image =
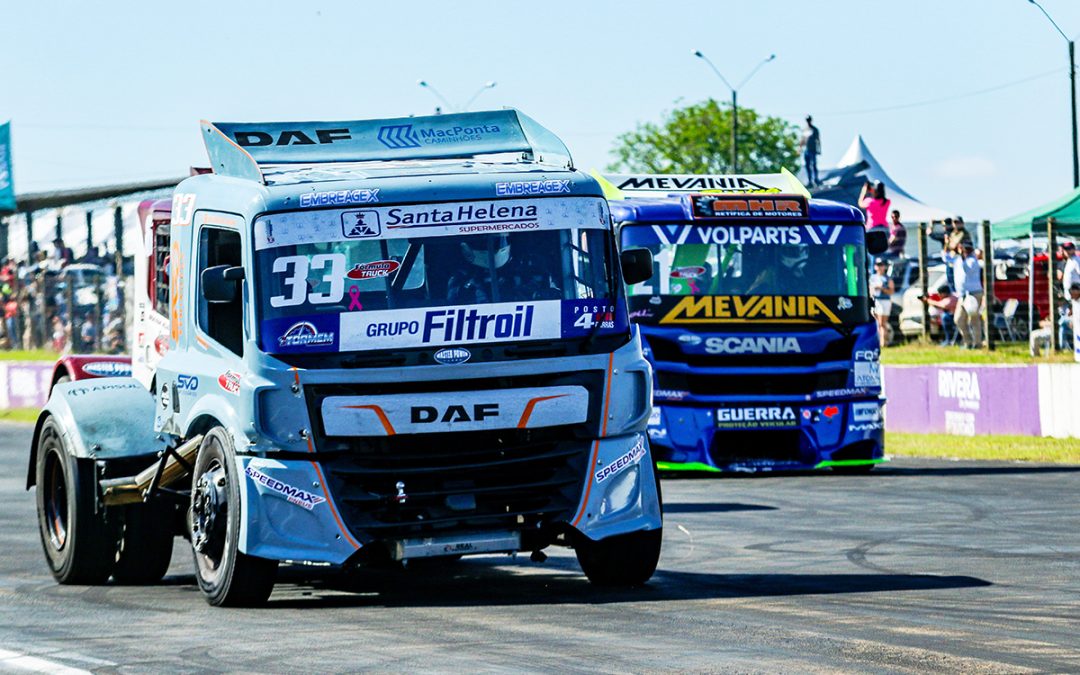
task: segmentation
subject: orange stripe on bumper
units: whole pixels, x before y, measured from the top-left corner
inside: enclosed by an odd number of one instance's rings
[[[557,395],[532,398],[527,404],[517,425],[517,429],[525,429],[536,404],[545,401],[564,397],[568,394]]]
[[[388,436],[394,436],[396,433],[391,423],[383,410],[377,405],[355,405],[353,406],[343,406],[343,408],[350,409],[367,409],[375,412]]]

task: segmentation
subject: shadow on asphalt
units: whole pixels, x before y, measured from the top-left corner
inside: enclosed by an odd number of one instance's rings
[[[395,569],[366,569],[347,574],[341,572],[316,575],[306,568],[283,568],[267,609],[356,607],[427,607],[603,604],[708,599],[798,596],[804,595],[916,591],[929,591],[988,586],[992,583],[975,577],[908,574],[711,574],[659,570],[646,586],[633,589],[608,589],[591,586],[572,558],[559,557],[541,565],[525,562],[507,563],[506,559],[488,558],[449,563],[441,567],[427,567],[423,571]],[[195,584],[192,575],[177,575],[166,579],[166,585]]]
[[[777,510],[778,507],[752,504],[732,503],[696,503],[687,502],[683,503],[665,503],[663,509],[665,514],[715,513],[742,511],[758,511]]]
[[[841,474],[830,471],[787,471],[715,473],[665,472],[660,475],[663,480],[703,480],[760,479],[788,477],[829,476],[849,480],[891,476],[950,476],[1073,473],[1080,472],[1080,465],[1059,465],[993,464],[989,466],[980,466],[974,463],[987,460],[969,460],[973,463],[964,463],[954,466],[914,467],[903,467],[887,464],[877,466],[873,471],[863,474]]]
[[[889,476],[947,476],[1034,474],[1073,473],[1080,472],[1080,466],[1073,465],[1051,466],[1047,465],[1027,466],[1022,464],[1010,465],[975,466],[967,464],[954,467],[900,467],[890,466],[880,467],[866,477],[872,478],[875,474],[882,477]]]

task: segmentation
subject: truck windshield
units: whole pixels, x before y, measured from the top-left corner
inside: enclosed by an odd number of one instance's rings
[[[285,213],[260,217],[255,224],[256,262],[261,348],[268,353],[342,352],[571,338],[618,330],[610,260],[611,242],[606,202],[588,198],[551,198]],[[627,329],[624,309],[620,329]]]
[[[868,317],[867,301],[866,258],[862,228],[832,224],[765,225],[755,223],[743,225],[661,225],[633,224],[622,227],[621,238],[622,248],[647,248],[654,254],[654,277],[629,288],[632,317],[645,322],[672,323],[778,323],[821,322],[834,324],[865,321]]]

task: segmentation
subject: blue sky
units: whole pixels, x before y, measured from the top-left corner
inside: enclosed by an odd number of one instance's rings
[[[973,219],[1007,217],[1072,188],[1066,43],[1034,5],[1022,0],[906,0],[895,2],[760,0],[737,2],[434,2],[64,2],[7,0],[0,11],[1,120],[12,119],[16,190],[24,192],[181,175],[191,166],[207,163],[196,125],[200,118],[223,121],[356,119],[430,113],[438,101],[415,82],[425,78],[456,104],[464,103],[486,80],[499,82],[472,107],[518,107],[563,137],[582,168],[605,165],[614,136],[675,106],[714,96],[727,100],[729,92],[692,50],[703,49],[730,81],[737,82],[770,52],[778,55],[740,93],[740,103],[798,123],[810,112],[823,132],[823,166],[835,163],[858,132],[895,179],[916,197]],[[1068,36],[1080,35],[1080,1],[1041,0]]]

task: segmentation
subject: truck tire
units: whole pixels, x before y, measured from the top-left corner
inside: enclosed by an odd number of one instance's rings
[[[161,580],[167,572],[171,562],[174,538],[174,505],[160,500],[130,506],[125,509],[123,526],[118,557],[113,572],[114,579],[117,583],[136,585],[152,584]]]
[[[193,472],[189,524],[198,585],[208,603],[214,606],[251,606],[263,604],[271,594],[279,562],[247,555],[239,551],[238,545],[242,504],[240,500],[239,478],[236,474],[236,459],[231,437],[223,428],[217,426],[206,433],[200,447]]]
[[[36,499],[40,537],[47,562],[54,577],[60,584],[101,584],[107,581],[113,569],[117,548],[117,531],[106,518],[104,509],[97,506],[94,468],[91,460],[80,460],[71,455],[65,447],[61,428],[54,418],[48,417],[40,433],[36,456]]]
[[[575,552],[580,566],[591,583],[597,586],[640,586],[649,580],[655,571],[659,559],[662,539],[662,529],[639,531],[607,538],[599,541],[594,541],[577,532],[575,538]]]

